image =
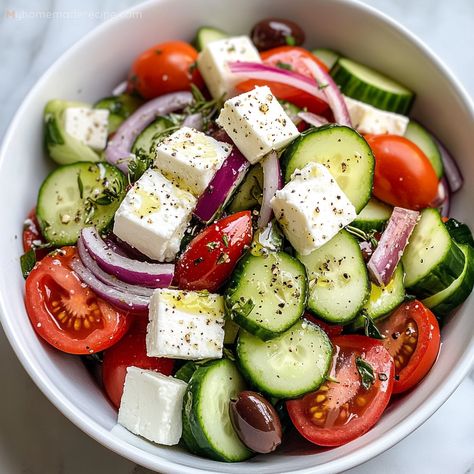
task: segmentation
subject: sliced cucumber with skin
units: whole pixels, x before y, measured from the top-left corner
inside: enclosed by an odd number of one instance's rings
[[[193,43],[198,51],[202,51],[210,42],[223,39],[228,38],[229,35],[219,29],[212,27],[206,26],[199,28],[193,41]]]
[[[364,102],[380,109],[405,115],[407,115],[414,100],[415,94],[405,87],[384,75],[366,66],[346,58],[339,58],[331,71],[331,75],[343,94],[354,99]]]
[[[416,226],[402,257],[403,266],[405,271],[405,287],[419,298],[426,298],[439,292],[446,288],[462,274],[465,261],[464,254],[452,239],[442,220],[438,210],[429,208],[422,211],[420,219]]]
[[[356,227],[366,232],[369,232],[374,230],[381,231],[390,217],[393,209],[392,207],[372,197],[367,204],[357,216],[355,220],[350,225]]]
[[[432,164],[438,178],[441,178],[444,174],[442,158],[438,146],[430,133],[417,122],[410,120],[405,133],[405,137],[417,145],[423,152]]]
[[[340,54],[330,49],[324,48],[318,48],[311,51],[313,55],[317,57],[320,60],[326,65],[328,69],[331,69],[341,56]]]
[[[137,97],[125,93],[117,96],[112,96],[104,98],[94,104],[94,108],[99,109],[104,109],[109,110],[108,132],[109,134],[115,132],[122,123],[127,118],[144,103],[143,100]]]
[[[375,162],[373,154],[369,146],[363,137],[353,129],[345,126],[331,124],[316,128],[311,128],[301,134],[286,150],[282,156],[281,161],[284,168],[284,176],[285,182],[290,181],[292,175],[296,169],[302,170],[307,163],[312,162],[320,163],[326,167],[359,213],[363,209],[371,197]]]
[[[274,252],[264,256],[257,256],[249,254],[240,261],[233,273],[225,294],[225,304],[227,315],[241,327],[264,340],[276,337],[294,324],[304,312],[307,295],[307,286],[306,273],[304,267],[298,260],[283,252]]]
[[[237,344],[237,359],[242,372],[246,378],[257,389],[271,396],[279,398],[296,398],[308,392],[315,390],[324,382],[332,360],[332,346],[327,335],[322,329],[306,320],[302,319],[281,335],[266,342],[245,331],[241,331]]]
[[[423,300],[423,304],[432,310],[438,317],[445,317],[468,298],[472,291],[474,286],[474,250],[470,245],[464,244],[458,244],[465,257],[465,263],[463,271],[459,277],[445,289]]]
[[[453,240],[454,239],[458,244],[467,244],[474,248],[474,241],[472,233],[468,226],[465,224],[460,222],[453,218],[450,218],[445,224],[446,227]]]
[[[307,307],[313,314],[330,323],[346,324],[355,318],[369,297],[370,285],[366,266],[357,240],[346,231],[342,230],[327,243],[307,256],[297,255],[298,259],[305,265],[308,276],[309,284],[309,294]]]
[[[167,131],[171,132],[173,125],[172,121],[164,117],[159,117],[145,128],[138,136],[132,146],[131,150],[133,154],[138,154],[142,153],[148,156],[154,155],[154,148],[158,142],[167,136]]]
[[[406,294],[404,286],[404,274],[403,267],[400,263],[397,267],[391,280],[386,286],[382,287],[371,282],[371,287],[368,301],[363,306],[362,311],[369,317],[374,320],[378,319],[386,315],[392,311],[404,301]],[[356,330],[364,327],[365,319],[363,316],[358,316],[351,325],[351,329]]]
[[[39,191],[36,212],[42,233],[48,242],[58,246],[71,245],[75,244],[82,228],[89,226],[95,226],[99,232],[103,231],[111,222],[117,209],[126,193],[127,180],[123,173],[115,167],[106,163],[92,163],[81,162],[56,168],[44,181]]]
[[[239,439],[231,423],[229,411],[229,401],[245,389],[245,382],[234,363],[228,359],[222,359],[200,367],[195,371],[190,380],[183,401],[183,441],[191,451],[206,457],[220,461],[236,462],[245,460],[254,455]]]
[[[243,181],[237,189],[228,206],[229,213],[236,213],[245,210],[249,210],[261,205],[263,189],[263,171],[260,164],[255,164],[248,172]]]

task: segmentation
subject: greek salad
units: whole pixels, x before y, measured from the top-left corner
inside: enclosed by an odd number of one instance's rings
[[[25,279],[25,305],[33,328],[42,339],[60,351],[81,356],[118,412],[118,423],[133,433],[159,445],[181,445],[194,454],[226,462],[244,461],[257,453],[270,453],[299,435],[322,447],[338,446],[358,438],[374,426],[392,399],[416,386],[432,368],[440,348],[440,325],[471,293],[474,283],[474,241],[469,227],[450,216],[450,198],[464,183],[454,160],[437,138],[409,116],[415,92],[369,67],[328,48],[305,49],[305,32],[291,20],[267,19],[256,23],[249,35],[231,36],[216,28],[201,27],[192,43],[171,41],[155,45],[135,58],[127,80],[95,104],[62,99],[49,100],[44,109],[45,144],[49,156],[57,165],[39,188],[36,205],[24,223],[21,266]]]

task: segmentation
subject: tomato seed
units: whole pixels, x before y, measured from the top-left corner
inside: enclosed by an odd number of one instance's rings
[[[318,394],[315,399],[316,402],[319,403],[320,403],[326,400],[326,396],[322,394]]]

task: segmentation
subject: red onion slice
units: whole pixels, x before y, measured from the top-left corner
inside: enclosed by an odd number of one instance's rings
[[[310,125],[317,127],[319,127],[328,123],[330,122],[324,117],[310,112],[308,112],[302,111],[297,114],[297,116]]]
[[[444,169],[444,173],[452,193],[457,192],[463,186],[464,180],[460,170],[456,162],[452,156],[440,141],[435,138],[437,144],[440,151],[443,163]]]
[[[229,199],[233,192],[242,181],[250,166],[249,162],[240,152],[234,145],[231,153],[226,159],[221,167],[214,176],[205,192],[200,197],[193,214],[202,221],[207,223],[213,220]]]
[[[231,72],[237,75],[241,75],[246,78],[256,79],[282,83],[303,91],[326,102],[327,102],[326,96],[314,83],[310,78],[294,72],[275,67],[264,65],[260,63],[246,62],[232,62],[228,64]]]
[[[136,138],[156,117],[170,113],[184,108],[193,102],[193,95],[189,92],[184,91],[167,94],[151,100],[139,108],[123,122],[117,130],[113,137],[108,143],[105,152],[106,161],[116,166],[126,174],[128,171],[128,165],[131,158],[131,148]]]
[[[199,131],[203,131],[202,130],[204,126],[204,122],[203,117],[201,113],[196,113],[194,114],[188,115],[184,120],[182,124],[182,127],[188,127]]]
[[[442,217],[448,217],[450,209],[451,193],[448,181],[444,176],[440,181],[438,187],[438,191],[436,197],[430,205],[430,207],[438,208]]]
[[[319,86],[322,90],[330,107],[332,110],[336,123],[352,127],[352,125],[346,103],[338,87],[329,74],[313,61],[306,58],[301,59],[307,67]]]
[[[125,293],[130,293],[151,298],[154,290],[151,288],[133,285],[123,282],[115,277],[102,270],[94,259],[90,255],[81,238],[79,238],[77,244],[77,248],[79,256],[84,266],[99,280],[103,283]]]
[[[106,244],[94,227],[85,227],[81,233],[81,239],[90,255],[97,263],[101,269],[123,281],[131,284],[153,288],[161,288],[170,286],[174,275],[174,264],[150,263],[133,260],[116,253]]]
[[[126,80],[121,82],[113,89],[112,94],[114,96],[119,96],[127,91],[128,83]]]
[[[258,228],[265,228],[272,218],[273,213],[270,201],[278,190],[282,188],[282,176],[277,152],[273,151],[266,155],[265,157],[261,162],[263,173],[263,191],[262,202],[258,222]]]
[[[420,216],[420,212],[397,207],[395,207],[389,220],[386,228],[382,235],[380,240],[367,265],[370,275],[377,284],[383,286],[389,283],[408,243],[410,237]]]
[[[88,285],[98,296],[122,310],[136,312],[147,312],[150,298],[142,295],[138,295],[124,292],[114,287],[107,285],[94,276],[92,272],[84,266],[80,259],[76,257],[71,261],[71,267],[76,274],[77,274],[84,284]]]

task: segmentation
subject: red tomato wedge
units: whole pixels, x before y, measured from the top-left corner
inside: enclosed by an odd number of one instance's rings
[[[128,367],[133,366],[144,369],[157,371],[165,375],[171,375],[174,368],[174,360],[166,358],[148,357],[146,351],[146,328],[135,325],[117,344],[104,351],[103,358],[102,375],[104,388],[109,398],[115,407],[119,408],[123,390],[127,369]]]
[[[116,343],[127,331],[130,325],[131,318],[96,296],[79,278],[71,269],[69,265],[76,252],[75,247],[66,247],[50,254],[37,263],[26,280],[25,295],[26,308],[33,327],[38,334],[47,342],[61,351],[73,354],[89,354],[104,350]]]
[[[180,289],[217,291],[230,276],[237,262],[251,242],[253,233],[251,211],[244,211],[226,217],[207,227],[191,241],[186,249],[177,261],[175,273],[175,281]]]
[[[315,317],[311,314],[305,311],[304,318],[310,321],[318,326],[325,331],[329,338],[332,339],[333,337],[340,336],[343,330],[343,326],[340,325],[327,323]]]
[[[267,50],[260,53],[263,63],[267,65],[284,68],[312,78],[313,77],[307,66],[303,63],[302,59],[308,59],[314,62],[325,71],[328,72],[327,66],[314,55],[305,48],[294,46],[281,46]]]
[[[45,239],[43,238],[36,215],[34,207],[29,213],[24,223],[22,238],[23,249],[25,253],[31,250],[35,250],[36,260],[38,261],[40,260],[49,253],[50,249],[46,248],[37,248],[38,246],[46,243]]]
[[[436,360],[440,346],[440,331],[438,322],[433,313],[420,302],[416,300],[402,305],[388,318],[377,324],[378,329],[385,337],[383,343],[394,359],[395,365],[395,381],[392,393],[400,393],[410,389],[426,376]]]
[[[303,437],[319,446],[339,446],[349,442],[363,435],[377,422],[389,402],[393,386],[394,366],[393,359],[380,341],[363,336],[355,335],[333,337],[332,342],[335,348],[335,354],[331,375],[339,382],[327,381],[316,391],[308,394],[299,399],[286,402],[289,415],[294,425]],[[368,389],[364,388],[356,362],[359,357],[373,369],[374,381]]]

